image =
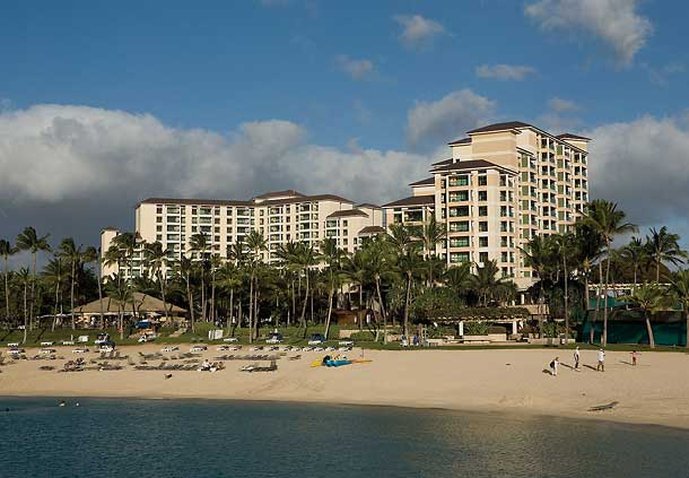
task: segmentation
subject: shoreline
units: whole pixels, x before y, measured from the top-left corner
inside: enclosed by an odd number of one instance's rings
[[[8,398],[55,397],[167,400],[187,399],[244,401],[445,410],[472,413],[502,414],[507,416],[581,419],[635,425],[654,425],[683,430],[689,429],[689,384],[681,380],[689,361],[686,354],[644,352],[637,367],[624,364],[627,352],[608,352],[605,373],[588,370],[594,352],[584,354],[582,372],[567,369],[565,357],[557,377],[546,375],[544,370],[554,354],[551,350],[380,351],[366,350],[364,355],[373,362],[336,368],[310,367],[310,362],[325,353],[303,353],[300,360],[278,360],[278,372],[241,373],[238,367],[249,362],[225,361],[226,369],[213,373],[191,371],[173,372],[170,380],[164,379],[162,371],[138,371],[130,367],[116,371],[88,371],[64,373],[40,371],[38,367],[49,363],[57,367],[76,356],[61,347],[64,360],[46,361],[23,360],[3,367],[0,376],[1,395]],[[158,351],[160,346],[148,345],[126,347],[125,353]],[[613,401],[621,402],[613,410],[590,412],[588,408]],[[203,355],[211,360],[218,352],[208,349]],[[359,349],[349,353],[352,358],[358,355]]]

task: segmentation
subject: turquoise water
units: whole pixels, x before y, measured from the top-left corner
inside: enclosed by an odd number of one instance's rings
[[[174,477],[427,477],[685,477],[689,476],[689,432],[665,428],[549,418],[524,418],[430,410],[221,401],[171,401],[82,399],[78,408],[69,400],[66,407],[58,407],[55,399],[0,399],[0,477],[130,477],[139,476]]]

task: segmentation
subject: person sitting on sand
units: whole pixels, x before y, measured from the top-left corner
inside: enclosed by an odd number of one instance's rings
[[[208,371],[211,369],[211,365],[208,359],[204,359],[203,363],[201,365],[199,370],[202,371]]]

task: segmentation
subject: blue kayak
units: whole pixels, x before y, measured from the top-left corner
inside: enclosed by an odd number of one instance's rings
[[[351,360],[347,360],[342,359],[338,360],[329,360],[325,361],[325,365],[328,367],[337,367],[351,364],[352,362]]]

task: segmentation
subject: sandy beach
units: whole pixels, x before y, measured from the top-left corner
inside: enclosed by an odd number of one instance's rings
[[[193,371],[137,371],[123,359],[124,370],[113,371],[56,372],[68,361],[81,356],[72,353],[72,347],[57,347],[59,360],[18,360],[0,367],[0,396],[99,397],[184,398],[266,400],[398,406],[557,416],[662,425],[689,429],[689,355],[682,353],[641,353],[638,366],[631,366],[628,352],[606,352],[606,372],[595,372],[596,351],[582,350],[582,371],[572,370],[571,350],[459,350],[365,351],[364,356],[373,362],[333,368],[309,366],[312,361],[323,356],[323,352],[299,352],[300,360],[288,360],[298,353],[290,352],[279,358],[277,372],[246,373],[238,371],[248,361],[226,361],[224,369],[213,373]],[[161,345],[121,347],[121,354],[128,355],[138,362],[139,353],[159,352]],[[560,356],[561,364],[557,378],[544,371],[555,354]],[[590,407],[619,401],[614,409],[589,412]],[[210,346],[202,356],[211,359],[224,353]],[[347,354],[351,358],[361,357],[362,350],[355,349]],[[56,366],[54,371],[39,370],[42,365]],[[246,346],[237,355],[269,352],[250,352]],[[84,355],[87,360],[98,357],[94,352]],[[191,347],[182,345],[179,351],[186,352]]]

